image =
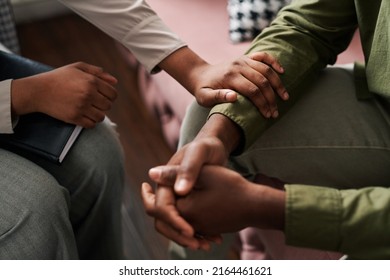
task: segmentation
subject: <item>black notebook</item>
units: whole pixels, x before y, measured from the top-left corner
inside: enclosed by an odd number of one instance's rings
[[[56,163],[61,163],[76,140],[82,130],[82,127],[66,123],[41,113],[34,113],[22,116],[21,116],[14,130],[14,134],[0,134],[0,147],[14,152],[23,156],[27,156],[33,154],[40,156]]]

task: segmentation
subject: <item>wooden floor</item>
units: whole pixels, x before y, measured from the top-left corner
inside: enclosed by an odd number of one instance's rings
[[[147,112],[138,91],[135,71],[123,59],[117,49],[113,40],[96,28],[76,15],[71,14],[55,18],[20,24],[17,29],[20,42],[22,55],[54,67],[60,66],[78,61],[82,61],[100,66],[120,80],[117,86],[119,96],[109,114],[110,118],[117,123],[121,141],[125,152],[126,162],[127,183],[124,194],[124,202],[123,213],[125,248],[126,257],[130,259],[166,259],[166,240],[154,231],[151,219],[145,215],[140,200],[140,187],[142,182],[149,181],[147,174],[148,169],[154,166],[166,163],[173,152],[165,142],[155,118]]]

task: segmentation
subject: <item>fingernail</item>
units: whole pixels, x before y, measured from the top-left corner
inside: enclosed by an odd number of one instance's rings
[[[282,94],[284,95],[283,96],[286,101],[289,97],[289,94],[286,92]]]
[[[236,93],[234,91],[230,90],[225,94],[225,99],[228,100],[229,100],[236,97]]]
[[[278,111],[274,111],[272,116],[273,118],[277,118],[279,115]]]
[[[271,116],[271,112],[269,111],[267,111],[266,116],[266,118],[270,118]]]
[[[182,191],[186,190],[186,189],[188,182],[188,181],[184,179],[180,179],[175,185],[175,190],[178,191]]]
[[[152,178],[160,178],[161,174],[161,170],[158,168],[151,168],[149,171],[149,176]]]

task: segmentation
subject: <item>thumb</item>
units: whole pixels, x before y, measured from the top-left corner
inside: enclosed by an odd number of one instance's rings
[[[178,166],[176,164],[175,166],[171,165],[163,165],[165,166],[160,166],[154,167],[149,170],[149,176],[152,180],[158,184],[166,185],[171,186],[174,184],[176,179]]]
[[[219,89],[205,88],[201,88],[196,95],[196,99],[199,105],[206,107],[211,107],[217,104],[224,103],[235,102],[237,99],[237,93],[234,91],[230,89]]]

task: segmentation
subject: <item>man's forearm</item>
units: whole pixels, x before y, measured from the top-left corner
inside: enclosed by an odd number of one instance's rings
[[[215,137],[219,139],[224,145],[226,152],[229,154],[235,150],[239,144],[242,136],[242,132],[240,127],[226,116],[221,114],[212,114],[206,123],[198,134],[196,138],[207,137]]]
[[[260,185],[250,182],[247,183],[250,185],[250,191],[248,194],[247,214],[250,220],[250,226],[256,227],[264,229],[269,229],[284,230],[285,226],[285,216],[286,194],[284,190],[277,189],[272,186]]]

